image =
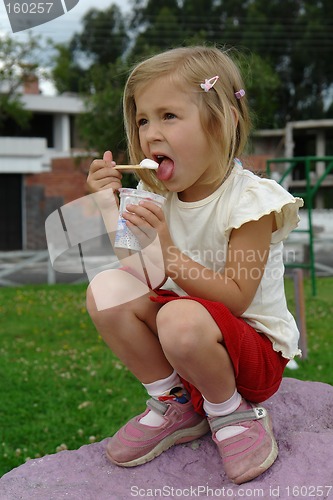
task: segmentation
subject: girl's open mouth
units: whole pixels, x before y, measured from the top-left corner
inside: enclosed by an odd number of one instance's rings
[[[174,169],[174,163],[171,159],[166,156],[160,155],[158,155],[153,159],[159,163],[159,166],[156,174],[158,179],[162,181],[166,181],[170,179],[172,177]]]

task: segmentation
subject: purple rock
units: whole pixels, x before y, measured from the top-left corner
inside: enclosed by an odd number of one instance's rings
[[[223,498],[306,499],[324,499],[333,498],[333,386],[317,382],[307,382],[285,377],[278,392],[263,404],[272,414],[276,438],[280,449],[278,458],[271,468],[255,480],[239,486],[230,482],[225,474],[216,448],[209,435],[197,441],[173,447],[151,462],[135,468],[123,468],[113,465],[106,459],[104,451],[107,440],[84,446],[74,451],[64,451],[37,459],[31,460],[6,474],[0,480],[0,500],[106,500],[138,498],[142,499],[151,498]]]

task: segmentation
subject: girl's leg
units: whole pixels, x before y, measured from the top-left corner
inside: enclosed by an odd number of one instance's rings
[[[238,484],[252,480],[270,467],[276,459],[278,452],[270,418],[265,408],[255,406],[242,399],[236,389],[233,366],[223,343],[223,337],[219,328],[204,306],[193,300],[175,300],[164,305],[157,314],[157,326],[160,342],[167,358],[182,377],[197,387],[204,397],[204,406],[211,427],[213,439],[217,445],[223,461],[225,470],[230,479]]]
[[[97,310],[94,295],[97,289],[99,294],[121,295],[123,290],[132,289],[137,286],[137,279],[128,273],[120,270],[109,270],[94,279],[100,281],[87,289],[87,308],[92,320],[101,336],[114,353],[142,383],[147,384],[167,377],[174,371],[163,352],[157,336],[156,317],[160,305],[151,301],[147,294],[143,296],[125,303],[102,310]]]
[[[157,399],[150,400],[146,412],[131,420],[111,438],[107,446],[107,457],[117,465],[130,466],[142,464],[152,459],[174,444],[194,440],[209,431],[206,419],[196,413],[190,401],[185,396],[185,401],[178,402],[179,394],[172,396],[170,390],[182,385],[178,375],[165,357],[157,335],[156,316],[161,306],[151,301],[147,294],[119,305],[101,310],[97,309],[94,297],[97,288],[99,294],[113,294],[126,298],[126,290],[138,287],[138,279],[124,271],[116,270],[101,274],[87,291],[87,305],[88,311],[98,331],[115,354],[146,387],[149,394]],[[163,400],[159,400],[159,395],[163,396]]]
[[[157,328],[160,341],[165,354],[170,363],[181,376],[198,388],[205,398],[213,403],[218,403],[229,399],[235,391],[236,387],[233,366],[224,345],[221,331],[208,311],[199,302],[188,300],[175,300],[164,305],[157,314]]]

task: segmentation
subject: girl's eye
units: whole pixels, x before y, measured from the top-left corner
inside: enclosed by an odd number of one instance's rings
[[[138,127],[140,127],[146,124],[147,122],[147,120],[143,118],[139,120],[138,121],[137,123]]]
[[[176,116],[172,113],[165,113],[164,118],[165,120],[169,120],[175,118]]]

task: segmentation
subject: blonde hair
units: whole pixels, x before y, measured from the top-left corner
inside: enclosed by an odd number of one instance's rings
[[[214,47],[197,46],[195,47],[183,47],[170,50],[151,57],[137,65],[130,74],[125,87],[123,102],[125,128],[127,136],[129,158],[132,163],[139,163],[144,157],[140,146],[138,128],[136,122],[136,109],[135,96],[137,92],[157,78],[165,77],[181,86],[184,91],[194,94],[199,110],[202,127],[216,157],[219,174],[222,180],[232,168],[234,158],[241,154],[247,141],[250,129],[250,120],[246,97],[237,100],[234,93],[245,87],[238,68],[226,51],[222,51]],[[165,192],[165,188],[152,171],[143,171],[139,176],[147,188],[160,193]],[[201,89],[200,84],[216,75],[220,76],[213,88],[207,92]]]

